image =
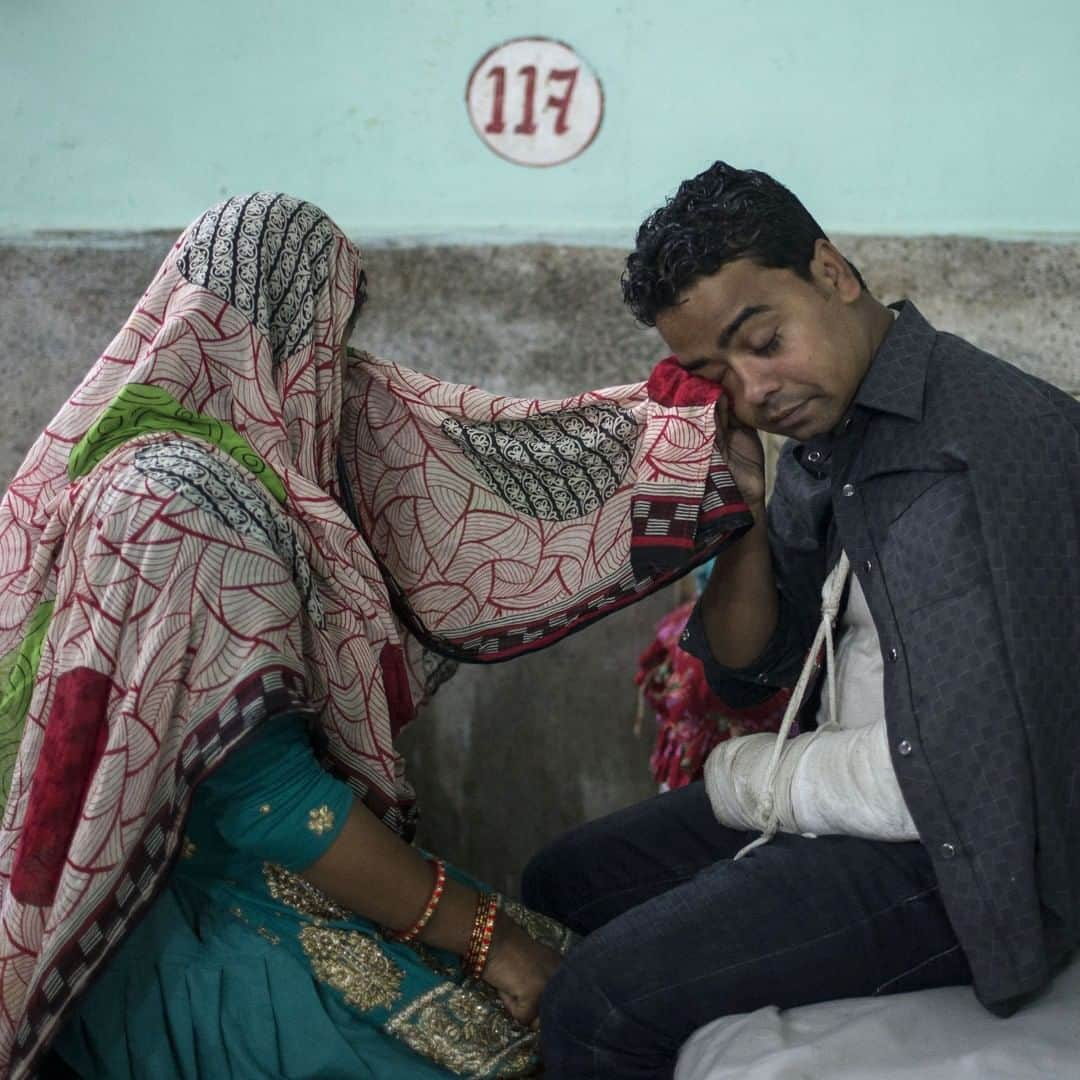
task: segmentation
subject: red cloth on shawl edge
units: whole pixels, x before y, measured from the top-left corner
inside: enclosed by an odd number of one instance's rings
[[[656,365],[647,382],[648,397],[658,404],[668,407],[678,407],[713,404],[724,394],[720,385],[687,371],[678,364],[676,356],[672,355],[665,358]]]
[[[385,694],[389,711],[392,736],[396,739],[401,730],[413,719],[415,711],[409,684],[402,650],[400,646],[386,643],[380,652],[379,661],[383,676]]]
[[[108,675],[85,668],[76,668],[59,676],[30,790],[29,804],[12,872],[11,894],[22,903],[45,907],[53,903],[66,858],[77,826],[88,787],[104,753],[108,735],[106,708],[112,685]]]

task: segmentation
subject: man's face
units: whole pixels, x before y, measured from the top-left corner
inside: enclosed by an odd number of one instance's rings
[[[804,441],[834,428],[846,411],[871,361],[873,352],[863,320],[854,311],[861,289],[844,260],[828,242],[819,241],[809,281],[790,270],[764,268],[746,259],[735,260],[686,289],[676,304],[657,315],[656,327],[682,367],[723,386],[738,420],[749,426]]]

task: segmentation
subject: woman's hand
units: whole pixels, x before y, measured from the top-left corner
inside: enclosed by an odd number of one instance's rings
[[[413,925],[431,898],[434,879],[432,863],[383,824],[357,799],[338,837],[322,857],[302,872],[308,881],[351,910],[394,931],[405,931]],[[497,992],[510,1015],[525,1026],[534,1022],[538,1014],[541,993],[562,959],[558,953],[534,941],[520,926],[500,911],[497,915],[484,978]],[[436,909],[419,937],[426,944],[464,956],[469,944],[481,897],[475,888],[448,877]]]
[[[726,396],[721,396],[716,404],[717,441],[726,459],[733,478],[745,502],[752,508],[764,505],[765,497],[765,456],[761,438],[757,430],[741,423],[735,415]]]
[[[517,1022],[525,1026],[531,1025],[538,1019],[540,998],[547,983],[559,966],[562,958],[557,952],[535,941],[519,926],[501,911],[497,918],[495,931],[483,979],[498,991],[504,1007]]]

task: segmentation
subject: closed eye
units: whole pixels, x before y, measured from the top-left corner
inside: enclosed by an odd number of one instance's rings
[[[770,356],[776,353],[779,349],[781,344],[781,340],[779,332],[775,332],[768,342],[763,345],[754,348],[753,351],[756,355],[765,356]]]

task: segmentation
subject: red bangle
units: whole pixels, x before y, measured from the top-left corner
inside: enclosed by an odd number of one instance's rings
[[[478,980],[485,970],[492,941],[496,918],[499,908],[499,898],[497,894],[480,894],[476,916],[468,950],[464,959],[464,965],[467,976]]]
[[[390,931],[387,936],[396,941],[403,943],[410,943],[418,938],[432,917],[442,897],[446,881],[446,869],[445,862],[440,859],[434,859],[433,864],[435,868],[435,879],[433,888],[424,910],[417,921],[408,929],[404,931]]]

